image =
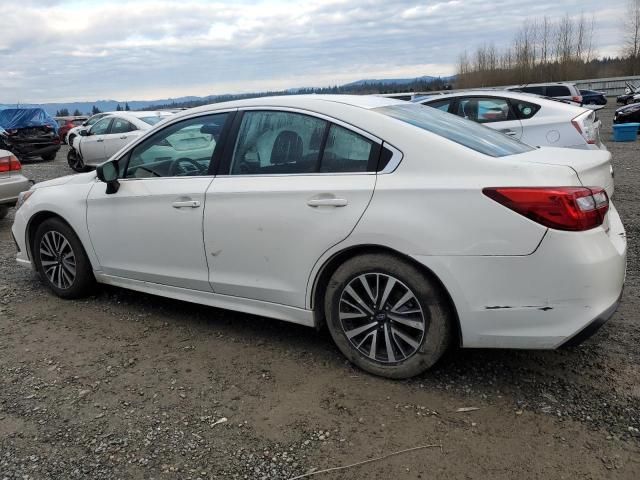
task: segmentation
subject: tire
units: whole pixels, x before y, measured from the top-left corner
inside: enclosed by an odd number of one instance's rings
[[[84,172],[88,170],[84,163],[81,157],[80,157],[75,149],[71,148],[67,155],[67,161],[70,168],[77,172]]]
[[[56,152],[53,153],[41,156],[41,158],[45,161],[53,161],[56,157]]]
[[[72,134],[68,136],[68,140],[67,144],[68,144],[70,148],[73,148],[73,141],[76,135],[74,134]]]
[[[68,299],[81,298],[91,293],[95,286],[95,280],[90,262],[80,240],[71,228],[59,218],[49,218],[40,224],[35,233],[32,248],[34,262],[42,281],[59,297]],[[75,275],[73,267],[75,263]]]
[[[9,211],[9,207],[5,205],[0,205],[0,219],[2,219],[6,217]]]
[[[446,297],[437,283],[412,264],[389,254],[365,254],[348,260],[337,269],[330,279],[325,292],[325,309],[329,331],[340,351],[353,363],[362,369],[375,375],[396,379],[408,378],[424,372],[436,364],[450,347],[453,336],[453,316]],[[368,292],[362,281],[363,277],[369,288]],[[353,297],[352,292],[360,299]],[[384,298],[386,303],[380,304]]]

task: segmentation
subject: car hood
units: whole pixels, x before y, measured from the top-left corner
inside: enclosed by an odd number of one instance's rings
[[[32,190],[68,184],[86,184],[95,181],[96,175],[96,171],[71,175],[60,177],[50,180],[42,182],[37,183],[31,187]]]
[[[592,187],[603,187],[611,198],[614,192],[613,169],[611,163],[611,153],[606,150],[588,150],[565,148],[542,147],[530,152],[523,154],[521,158],[526,161],[541,164],[567,166],[575,171],[579,179],[583,186]]]

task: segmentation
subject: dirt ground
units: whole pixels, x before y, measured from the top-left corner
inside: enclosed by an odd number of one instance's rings
[[[612,153],[616,176],[615,202],[629,235],[628,274],[622,305],[609,323],[583,346],[569,350],[540,352],[462,350],[445,366],[409,381],[390,381],[370,376],[347,364],[326,333],[267,319],[106,287],[84,301],[63,301],[47,291],[32,272],[15,265],[10,229],[13,213],[0,222],[0,479],[289,479],[315,469],[324,469],[381,457],[407,448],[430,446],[341,471],[318,474],[313,479],[518,479],[540,478],[559,479],[640,478],[640,247],[640,143],[618,144],[611,142],[612,105],[602,112],[603,137]],[[64,148],[53,163],[27,163],[24,171],[37,181],[68,174]],[[457,412],[463,407],[476,407],[475,411]]]

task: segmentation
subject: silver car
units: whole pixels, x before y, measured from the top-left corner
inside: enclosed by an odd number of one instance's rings
[[[22,167],[18,159],[10,152],[6,150],[0,150],[0,220],[7,215],[9,208],[15,205],[20,193],[29,189],[33,182],[26,178],[22,173]]]

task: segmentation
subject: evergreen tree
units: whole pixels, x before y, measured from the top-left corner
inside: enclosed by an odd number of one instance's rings
[[[101,110],[94,105],[93,105],[91,114],[94,115],[102,112],[101,111]]]
[[[116,111],[122,111],[122,109],[119,103],[116,108]]]
[[[125,111],[130,111],[130,108],[127,101],[125,104]]]
[[[73,116],[82,116],[82,113],[77,109],[75,109],[73,113]]]

